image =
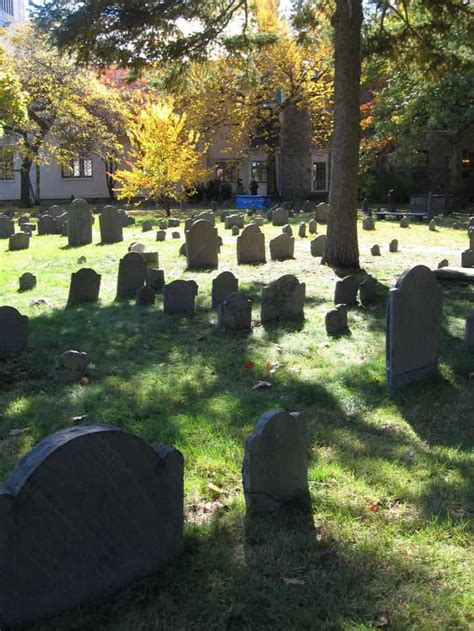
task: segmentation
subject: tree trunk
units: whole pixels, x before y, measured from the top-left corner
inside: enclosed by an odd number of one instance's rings
[[[327,239],[324,257],[324,263],[334,267],[359,268],[359,257],[357,233],[357,202],[359,147],[360,143],[360,117],[359,113],[360,97],[362,2],[362,0],[337,0],[333,21],[335,36],[335,88],[334,131],[332,143],[332,161]]]
[[[267,157],[267,195],[272,197],[276,196],[277,191],[276,184],[276,164],[275,147],[268,148]]]
[[[21,194],[20,207],[25,208],[29,208],[32,206],[31,197],[31,190],[32,188],[30,180],[30,174],[32,163],[31,157],[23,158],[20,170],[21,188]]]
[[[104,163],[106,170],[106,181],[109,197],[109,201],[114,202],[116,201],[115,190],[114,192],[115,182],[115,177],[114,177],[116,169],[116,161],[113,159],[102,159]]]

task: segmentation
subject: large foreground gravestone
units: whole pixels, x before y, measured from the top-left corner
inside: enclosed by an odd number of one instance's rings
[[[186,231],[185,235],[186,239],[186,249],[187,265],[188,269],[218,268],[219,239],[217,231],[213,224],[208,221],[203,219],[199,219],[193,223],[190,229]]]
[[[389,290],[387,308],[387,337],[386,352],[388,388],[390,392],[436,373],[438,365],[438,354],[442,309],[442,295],[434,274],[426,267],[421,265],[412,268],[400,276],[394,289]]]
[[[173,448],[164,446],[154,449],[141,439],[118,428],[102,425],[88,425],[60,431],[44,439],[21,460],[7,480],[0,496],[0,627],[26,623],[55,614],[61,610],[104,597],[162,568],[183,551],[183,459],[181,453]]]
[[[218,306],[218,327],[231,331],[236,331],[249,330],[251,327],[251,310],[252,304],[250,300],[238,293],[232,293],[225,298]]]
[[[136,298],[136,293],[146,282],[146,264],[144,256],[138,252],[130,252],[120,259],[117,286],[117,291],[116,300],[130,300]]]
[[[212,307],[217,308],[227,296],[238,291],[238,280],[231,271],[224,271],[215,278],[212,282]]]
[[[262,324],[273,321],[302,318],[304,315],[304,304],[306,287],[304,283],[300,283],[294,275],[284,275],[263,288],[262,290],[261,311],[261,320]]]
[[[290,236],[286,233],[282,233],[273,239],[269,241],[270,255],[272,260],[285,261],[294,258],[295,237]]]
[[[72,203],[67,215],[67,233],[69,246],[77,246],[86,245],[92,243],[92,230],[93,218],[87,202],[83,199],[77,198]]]
[[[246,440],[242,473],[246,507],[249,512],[269,512],[277,510],[290,501],[298,500],[307,503],[309,498],[307,476],[307,461],[306,442],[302,420],[284,411],[270,411],[262,416],[258,421],[254,431]]]
[[[29,320],[27,316],[23,316],[14,308],[10,306],[0,306],[0,358],[2,359],[22,352],[27,348],[28,334],[28,324]]]
[[[67,306],[71,307],[78,304],[91,302],[93,303],[98,301],[101,281],[101,275],[97,273],[91,268],[83,268],[78,271],[71,274],[71,279]]]
[[[165,314],[190,313],[194,312],[195,302],[195,298],[198,292],[198,288],[197,283],[193,280],[176,280],[164,286],[163,291],[163,305]]]
[[[99,221],[101,238],[101,242],[109,244],[123,241],[123,222],[118,210],[114,207],[109,205],[109,206],[104,207],[99,217]]]
[[[263,233],[257,225],[253,223],[245,227],[241,234],[237,239],[237,262],[239,265],[244,264],[258,264],[266,262],[265,249],[265,238]]]

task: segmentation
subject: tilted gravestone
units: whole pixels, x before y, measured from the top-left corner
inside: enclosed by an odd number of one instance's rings
[[[72,383],[78,381],[85,376],[89,362],[87,353],[74,350],[68,350],[63,353],[57,358],[55,370],[55,376],[56,380],[62,383]]]
[[[263,288],[262,290],[261,311],[261,320],[262,324],[273,321],[302,318],[304,315],[304,307],[306,287],[304,283],[300,283],[294,275],[284,275]]]
[[[256,224],[250,224],[242,230],[242,234],[237,238],[237,262],[239,265],[244,264],[260,264],[266,262],[265,247],[265,237],[263,233]]]
[[[474,352],[474,311],[466,319],[464,339],[463,342],[463,347],[466,352],[470,353]]]
[[[168,225],[170,228],[173,227],[179,227],[180,225],[180,219],[170,218],[168,220]]]
[[[224,271],[215,278],[212,282],[212,307],[217,308],[220,303],[230,294],[238,292],[238,280],[231,271]]]
[[[338,305],[333,309],[326,313],[325,320],[325,324],[328,335],[337,335],[347,331],[348,327],[348,309],[347,305],[343,304],[342,305]]]
[[[229,215],[225,217],[224,221],[225,225],[225,229],[231,229],[235,226],[236,226],[241,229],[245,228],[244,227],[244,216],[239,214],[235,214],[233,215]]]
[[[91,268],[83,268],[78,271],[71,274],[71,279],[67,306],[70,307],[84,303],[94,303],[98,301],[101,281],[101,275],[97,273]]]
[[[56,219],[49,215],[42,215],[38,221],[38,235],[42,236],[45,235],[50,235],[59,234],[59,228],[58,223]]]
[[[398,280],[395,288],[389,291],[387,306],[387,336],[386,351],[388,388],[390,392],[436,373],[438,365],[438,354],[442,309],[442,294],[434,275],[427,267],[419,265],[403,273]]]
[[[186,249],[187,265],[188,269],[217,268],[218,264],[219,240],[217,230],[209,221],[200,219],[191,226],[190,230],[186,231]]]
[[[325,247],[327,238],[326,235],[317,235],[310,243],[311,255],[314,257],[320,257],[324,256]]]
[[[120,259],[119,265],[116,300],[128,300],[135,299],[137,290],[145,284],[146,280],[146,263],[143,255],[138,252],[130,252]]]
[[[355,276],[346,276],[346,277],[336,282],[335,288],[334,301],[334,305],[344,304],[349,305],[353,305],[357,303],[357,295],[359,287],[359,282]]]
[[[218,327],[231,331],[249,330],[251,327],[251,312],[252,304],[250,300],[238,293],[232,293],[225,298],[218,306]]]
[[[159,255],[157,251],[149,252],[143,251],[142,255],[145,261],[147,268],[150,267],[158,268],[159,266]]]
[[[288,224],[288,211],[284,208],[278,208],[272,212],[272,226],[284,226]]]
[[[377,244],[375,244],[371,249],[371,255],[374,256],[381,256],[380,246]]]
[[[8,217],[4,216],[0,216],[0,238],[8,238],[12,236],[15,232],[15,225],[13,220]]]
[[[276,260],[283,261],[294,258],[294,254],[295,238],[290,236],[285,233],[283,233],[272,239],[269,241],[270,255],[272,260]]]
[[[29,320],[27,316],[23,316],[14,308],[10,306],[0,306],[0,358],[2,359],[22,352],[26,350],[28,339],[28,326]]]
[[[25,272],[20,276],[19,281],[19,291],[22,292],[31,290],[35,288],[37,283],[37,280],[36,276],[28,272]]]
[[[247,512],[272,512],[279,509],[287,502],[296,501],[308,503],[309,499],[307,475],[308,462],[305,434],[302,420],[284,411],[273,410],[260,417],[253,432],[246,440],[242,472],[244,492]]]
[[[154,449],[138,437],[115,427],[103,425],[85,425],[62,430],[43,439],[17,464],[0,493],[0,627],[29,623],[56,614],[62,610],[102,598],[164,567],[183,551],[183,459],[181,453],[172,447],[161,446]]]
[[[359,289],[359,293],[360,301],[363,306],[367,306],[374,302],[376,298],[378,285],[377,281],[373,277],[369,276],[360,283]]]
[[[78,198],[73,201],[67,214],[67,233],[69,246],[77,246],[86,245],[92,243],[92,232],[93,218],[87,202],[82,199]]]
[[[123,241],[123,232],[122,219],[118,210],[114,207],[109,205],[109,206],[104,207],[99,217],[101,240],[102,243],[117,243]]]
[[[448,267],[449,265],[449,261],[446,259],[442,259],[438,264],[437,268],[440,269],[444,267]]]
[[[30,235],[23,232],[19,232],[10,236],[9,241],[9,251],[17,251],[27,249],[29,248],[30,240]]]
[[[192,280],[177,280],[165,285],[163,289],[163,305],[165,314],[190,313],[194,311],[195,303],[195,298],[198,292],[198,287],[196,282]]]
[[[389,250],[391,253],[395,253],[398,252],[398,248],[399,244],[397,239],[393,239],[390,243],[389,246]]]
[[[470,249],[463,251],[461,255],[461,267],[466,268],[470,268],[474,267],[474,249]]]

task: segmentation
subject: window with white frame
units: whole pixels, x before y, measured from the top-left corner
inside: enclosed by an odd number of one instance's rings
[[[2,151],[0,154],[0,181],[15,180],[14,169],[14,162],[13,155],[8,152]]]
[[[223,160],[216,163],[216,178],[223,183],[237,183],[239,179],[239,161],[233,160]]]
[[[328,187],[327,176],[328,176],[327,163],[326,161],[318,160],[313,161],[312,175],[313,187],[313,191],[327,191]]]
[[[251,160],[251,180],[254,180],[260,183],[265,183],[268,181],[267,170],[267,162],[260,160]]]
[[[83,178],[92,178],[93,175],[92,158],[88,156],[81,156],[77,158],[71,159],[67,165],[62,167],[62,178],[66,179]]]

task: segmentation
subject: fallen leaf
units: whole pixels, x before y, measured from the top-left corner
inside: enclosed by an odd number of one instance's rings
[[[282,579],[285,584],[290,585],[304,585],[305,583],[305,581],[301,579],[289,577],[283,577]]]
[[[378,503],[370,503],[368,507],[371,512],[378,512],[380,509],[380,507]]]
[[[270,388],[274,385],[269,382],[265,381],[260,381],[252,387],[252,390],[255,390],[265,388]]]
[[[17,429],[13,429],[9,431],[10,436],[17,436],[30,431],[30,427],[24,427],[26,428]]]
[[[82,422],[88,418],[88,415],[86,414],[82,415],[81,415],[70,417],[71,422],[75,424],[81,423]]]
[[[245,363],[244,368],[247,373],[251,372],[255,370],[256,365],[254,362],[250,361],[249,361]]]
[[[80,383],[83,385],[89,385],[90,383],[90,379],[87,377],[85,376],[80,379]]]
[[[209,491],[210,491],[215,495],[221,495],[224,491],[222,488],[212,483],[209,483],[207,487]]]
[[[382,628],[390,626],[390,621],[389,612],[386,610],[379,615],[375,618],[374,622],[374,626],[378,628]]]

